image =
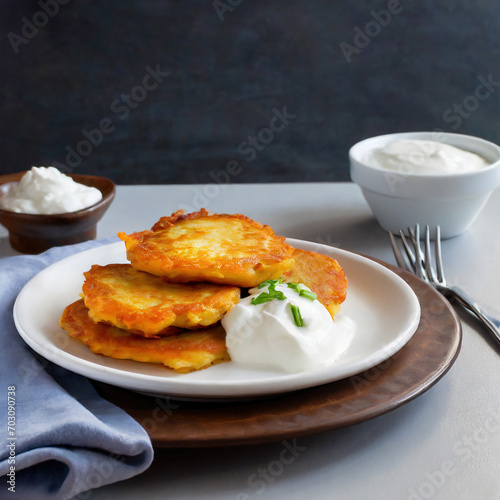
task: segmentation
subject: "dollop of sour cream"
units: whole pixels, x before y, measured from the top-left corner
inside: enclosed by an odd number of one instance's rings
[[[306,286],[294,284],[294,289],[283,283],[271,280],[272,292],[281,292],[285,298],[271,300],[255,304],[251,302],[263,294],[270,294],[270,284],[249,290],[250,295],[244,298],[229,311],[222,319],[222,325],[226,331],[226,344],[232,362],[248,368],[267,369],[288,373],[296,373],[322,369],[331,366],[348,347],[354,334],[355,326],[351,319],[337,315],[334,321],[326,308],[317,300],[301,294],[300,290],[310,291]],[[297,313],[293,313],[292,306],[297,310],[304,326],[297,326]]]
[[[481,156],[441,142],[429,140],[409,140],[397,140],[390,142],[383,147],[371,151],[365,160],[377,167],[405,174],[439,175],[460,173],[477,170],[485,167],[490,164]]]
[[[70,177],[63,174],[57,169],[53,167],[33,167],[30,171],[26,172],[18,183],[0,197],[0,208],[17,213],[38,214],[56,214],[74,212],[93,205],[102,199],[102,192],[96,188],[86,186],[76,182]]]

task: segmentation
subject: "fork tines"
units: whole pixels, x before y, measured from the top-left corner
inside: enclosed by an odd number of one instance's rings
[[[435,253],[434,257],[436,264],[436,270],[433,269],[432,263],[430,230],[429,226],[426,226],[425,233],[425,241],[424,250],[422,251],[420,240],[420,228],[417,223],[414,229],[408,228],[407,233],[402,230],[398,231],[406,257],[406,260],[397,243],[393,233],[389,230],[389,234],[395,258],[399,267],[408,271],[412,272],[422,279],[430,282],[444,284],[444,278],[442,262],[440,235],[440,227],[436,226],[435,247]]]

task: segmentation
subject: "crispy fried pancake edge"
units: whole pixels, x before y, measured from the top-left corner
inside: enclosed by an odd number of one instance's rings
[[[347,287],[348,283],[344,271],[336,260],[323,254],[297,248],[294,252],[294,265],[282,276],[286,282],[300,282],[306,285],[316,294],[318,299],[328,310],[333,318],[339,310],[347,295]]]
[[[122,232],[117,235],[126,243],[127,257],[135,268],[166,278],[172,282],[182,283],[194,281],[208,281],[220,284],[229,284],[242,287],[252,287],[268,279],[279,278],[293,263],[293,248],[285,242],[285,237],[276,235],[270,226],[263,225],[241,214],[208,214],[205,209],[191,214],[184,214],[179,211],[168,217],[163,217],[153,226],[153,230],[134,233],[127,235]]]
[[[185,329],[183,333],[158,339],[146,339],[112,326],[100,323],[94,323],[90,317],[82,299],[66,306],[59,323],[69,336],[78,340],[87,345],[92,352],[114,358],[135,360],[141,362],[161,364],[179,373],[185,373],[206,368],[217,363],[230,360],[225,343],[225,331],[220,325],[207,329],[194,332]]]
[[[197,329],[217,323],[230,308],[239,301],[240,291],[239,287],[206,283],[178,284],[167,283],[160,277],[134,269],[130,264],[109,264],[105,266],[93,265],[90,270],[84,273],[85,279],[82,289],[84,301],[91,318],[96,322],[104,322],[146,337],[156,337],[178,333],[178,328]]]

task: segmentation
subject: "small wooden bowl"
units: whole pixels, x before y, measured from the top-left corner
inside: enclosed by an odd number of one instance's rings
[[[102,177],[85,175],[72,174],[68,175],[79,183],[99,189],[104,197],[99,202],[87,208],[74,212],[68,213],[44,215],[17,213],[0,209],[0,223],[9,230],[9,238],[12,248],[19,252],[27,254],[38,254],[52,247],[78,243],[96,238],[96,226],[110,205],[115,195],[115,184],[109,179]],[[0,176],[0,196],[5,193],[12,183],[18,182],[26,172]]]

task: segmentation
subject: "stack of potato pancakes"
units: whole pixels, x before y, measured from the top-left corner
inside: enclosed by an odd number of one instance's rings
[[[286,243],[284,237],[277,236],[270,227],[256,222],[242,215],[210,214],[205,209],[185,215],[182,209],[169,216],[161,218],[151,229],[127,235],[123,233],[117,234],[125,243],[129,264],[94,265],[86,272],[81,299],[66,307],[60,320],[60,325],[70,336],[84,342],[93,352],[115,358],[162,364],[181,374],[205,368],[219,362],[230,360],[225,343],[225,331],[219,323],[224,314],[239,301],[242,290],[256,286],[265,280],[281,278],[289,282],[302,282],[314,291],[333,317],[346,297],[347,280],[341,268],[335,260],[321,254],[295,249]]]

